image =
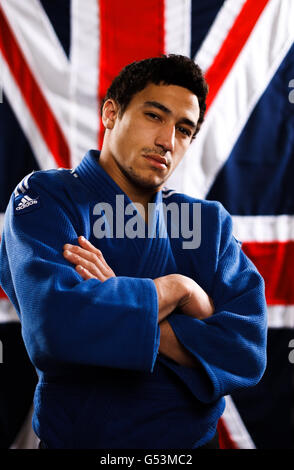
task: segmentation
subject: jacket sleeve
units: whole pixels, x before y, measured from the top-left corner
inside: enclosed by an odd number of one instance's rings
[[[29,191],[25,194],[38,203],[19,212],[15,209],[20,206],[19,197],[12,195],[6,214],[0,254],[1,285],[13,303],[21,319],[24,342],[32,362],[39,369],[49,373],[56,373],[58,368],[71,364],[89,365],[152,371],[159,347],[158,306],[156,289],[152,280],[126,277],[115,277],[103,282],[93,279],[84,281],[69,262],[63,258],[63,244],[68,243],[77,244],[78,234],[74,226],[74,214],[70,214],[49,188],[44,188],[35,174],[30,179]]]
[[[202,373],[196,367],[194,377],[190,371],[185,370],[181,373],[189,383],[193,383],[195,393],[202,402],[211,402],[219,398],[242,388],[255,385],[261,378],[265,370],[266,362],[267,312],[264,290],[264,281],[253,264],[243,252],[239,242],[234,237],[232,231],[232,219],[222,205],[218,203],[218,222],[212,225],[207,236],[215,235],[214,243],[216,248],[214,273],[211,294],[215,307],[215,313],[210,317],[204,320],[200,320],[177,313],[170,314],[169,321],[176,335],[183,345],[193,354],[200,366]],[[207,253],[207,264],[211,262],[210,257],[212,253]],[[178,369],[177,364],[172,367]]]

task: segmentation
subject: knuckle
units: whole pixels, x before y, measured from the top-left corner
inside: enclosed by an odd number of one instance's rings
[[[98,260],[96,255],[94,254],[96,253],[92,253],[91,252],[90,257],[91,262],[95,263],[93,264],[97,263]]]

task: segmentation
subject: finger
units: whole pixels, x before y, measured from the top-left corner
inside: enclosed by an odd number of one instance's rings
[[[96,264],[91,262],[84,257],[77,254],[69,250],[65,250],[63,254],[66,259],[72,263],[76,265],[80,265],[81,266],[89,272],[91,273],[91,275],[103,281],[105,278],[104,274],[102,272]]]
[[[88,240],[83,236],[79,236],[81,237],[78,237],[78,241],[81,246],[87,250],[90,251],[98,256],[103,258],[104,259],[101,251],[97,248]]]
[[[92,275],[89,271],[82,266],[81,265],[77,265],[75,269],[81,276],[84,280],[93,279],[97,279],[96,277]]]
[[[106,277],[114,276],[113,271],[106,265],[103,262],[96,254],[78,246],[74,245],[67,244],[63,246],[65,250],[63,255],[70,261],[75,264],[80,264],[90,271],[94,275],[100,277],[102,275]]]
[[[64,250],[69,250],[78,253],[82,254],[83,253],[89,258],[91,258],[93,254],[94,253],[86,248],[78,246],[80,245],[75,245],[67,243],[63,247]]]
[[[104,264],[102,259],[103,257],[101,259],[102,254],[98,249],[96,252],[86,249],[88,248],[83,248],[77,245],[65,244],[63,248],[65,250],[75,253],[91,262],[102,266]],[[101,256],[98,254],[101,253]]]
[[[114,272],[108,264],[105,259],[102,252],[88,241],[85,237],[81,236],[78,239],[78,240],[82,248],[88,250],[92,253],[97,256],[99,261],[104,265],[105,269],[104,270],[100,264],[99,267],[104,273],[108,278],[110,276],[115,276]]]
[[[78,239],[79,242],[81,246],[87,250],[88,250],[96,255],[104,264],[107,268],[111,269],[107,263],[104,257],[102,252],[88,241],[85,237],[81,236]]]
[[[102,274],[105,278],[115,277],[115,273],[109,266],[106,262],[100,250],[95,247],[89,242],[85,238],[82,242],[82,237],[78,237],[84,247],[68,244],[64,244],[63,249],[67,252],[65,257],[75,264],[81,264],[89,270],[95,275],[98,275],[99,279],[101,279],[100,275]],[[77,255],[93,264],[93,266],[86,265],[77,258],[70,257],[69,252]],[[98,270],[98,274],[95,270],[94,265]]]

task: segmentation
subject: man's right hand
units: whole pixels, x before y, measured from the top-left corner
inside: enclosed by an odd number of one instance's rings
[[[157,290],[159,307],[158,318],[159,323],[178,307],[185,314],[199,319],[203,319],[211,316],[214,312],[214,307],[212,299],[207,294],[195,281],[188,277],[180,274],[171,274],[169,275],[157,278],[154,281]]]

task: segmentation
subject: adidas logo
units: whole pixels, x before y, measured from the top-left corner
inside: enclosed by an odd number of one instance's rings
[[[30,206],[38,203],[38,201],[37,199],[33,199],[28,196],[24,196],[21,200],[19,204],[17,205],[16,210],[19,211],[24,209]]]

